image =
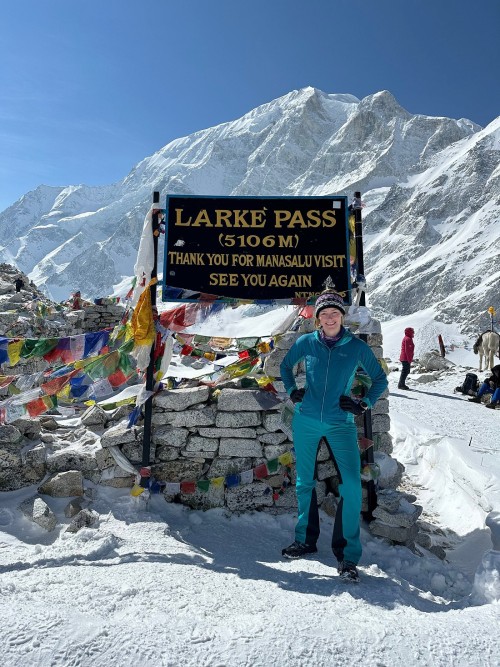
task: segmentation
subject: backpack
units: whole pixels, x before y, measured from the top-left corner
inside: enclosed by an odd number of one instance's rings
[[[472,373],[467,373],[465,377],[464,381],[462,385],[456,388],[456,391],[462,393],[466,395],[473,395],[478,387],[478,378],[476,374]]]

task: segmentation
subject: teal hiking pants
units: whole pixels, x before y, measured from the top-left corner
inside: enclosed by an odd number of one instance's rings
[[[327,424],[315,419],[302,415],[296,410],[292,423],[297,474],[296,491],[298,506],[298,520],[295,531],[295,540],[315,546],[320,532],[316,492],[316,461],[320,438],[325,437],[340,477],[339,493],[340,498],[335,519],[332,540],[332,550],[338,561],[347,560],[357,564],[361,556],[360,527],[361,500],[360,457],[358,448],[356,424],[352,423]]]

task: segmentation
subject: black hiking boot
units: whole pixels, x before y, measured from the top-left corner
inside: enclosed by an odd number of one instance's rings
[[[411,390],[408,386],[404,385],[398,385],[398,389],[411,391]]]
[[[496,410],[497,403],[491,403],[491,402],[487,404],[486,403],[485,407]]]
[[[350,582],[359,583],[360,580],[359,575],[357,568],[355,564],[349,561],[341,561],[338,565],[338,571],[340,578],[346,581]]]
[[[469,398],[468,400],[469,402],[476,403],[482,403],[481,398],[476,396],[477,397]]]
[[[317,547],[314,545],[310,545],[296,541],[295,540],[292,544],[282,550],[282,556],[289,559],[298,559],[317,552]]]

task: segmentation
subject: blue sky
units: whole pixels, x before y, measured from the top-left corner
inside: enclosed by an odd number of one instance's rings
[[[257,106],[296,89],[310,85],[329,93],[350,93],[360,98],[387,88],[410,113],[468,118],[484,126],[500,114],[498,70],[500,63],[500,3],[496,0],[247,0],[18,0],[3,4],[0,28],[0,211],[37,185],[106,184],[123,179],[136,163],[176,138],[238,117]]]

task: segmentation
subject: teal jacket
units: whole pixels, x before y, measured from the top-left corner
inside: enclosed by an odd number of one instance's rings
[[[349,395],[358,368],[363,369],[371,379],[372,384],[363,400],[372,407],[388,385],[385,373],[368,345],[346,330],[342,338],[331,349],[320,340],[318,331],[301,336],[294,343],[281,363],[280,372],[286,390],[289,395],[296,387],[293,369],[298,362],[305,359],[306,379],[306,391],[303,401],[298,407],[301,414],[317,419],[325,423],[353,422],[354,418],[353,414],[343,411],[339,406],[340,395]]]

